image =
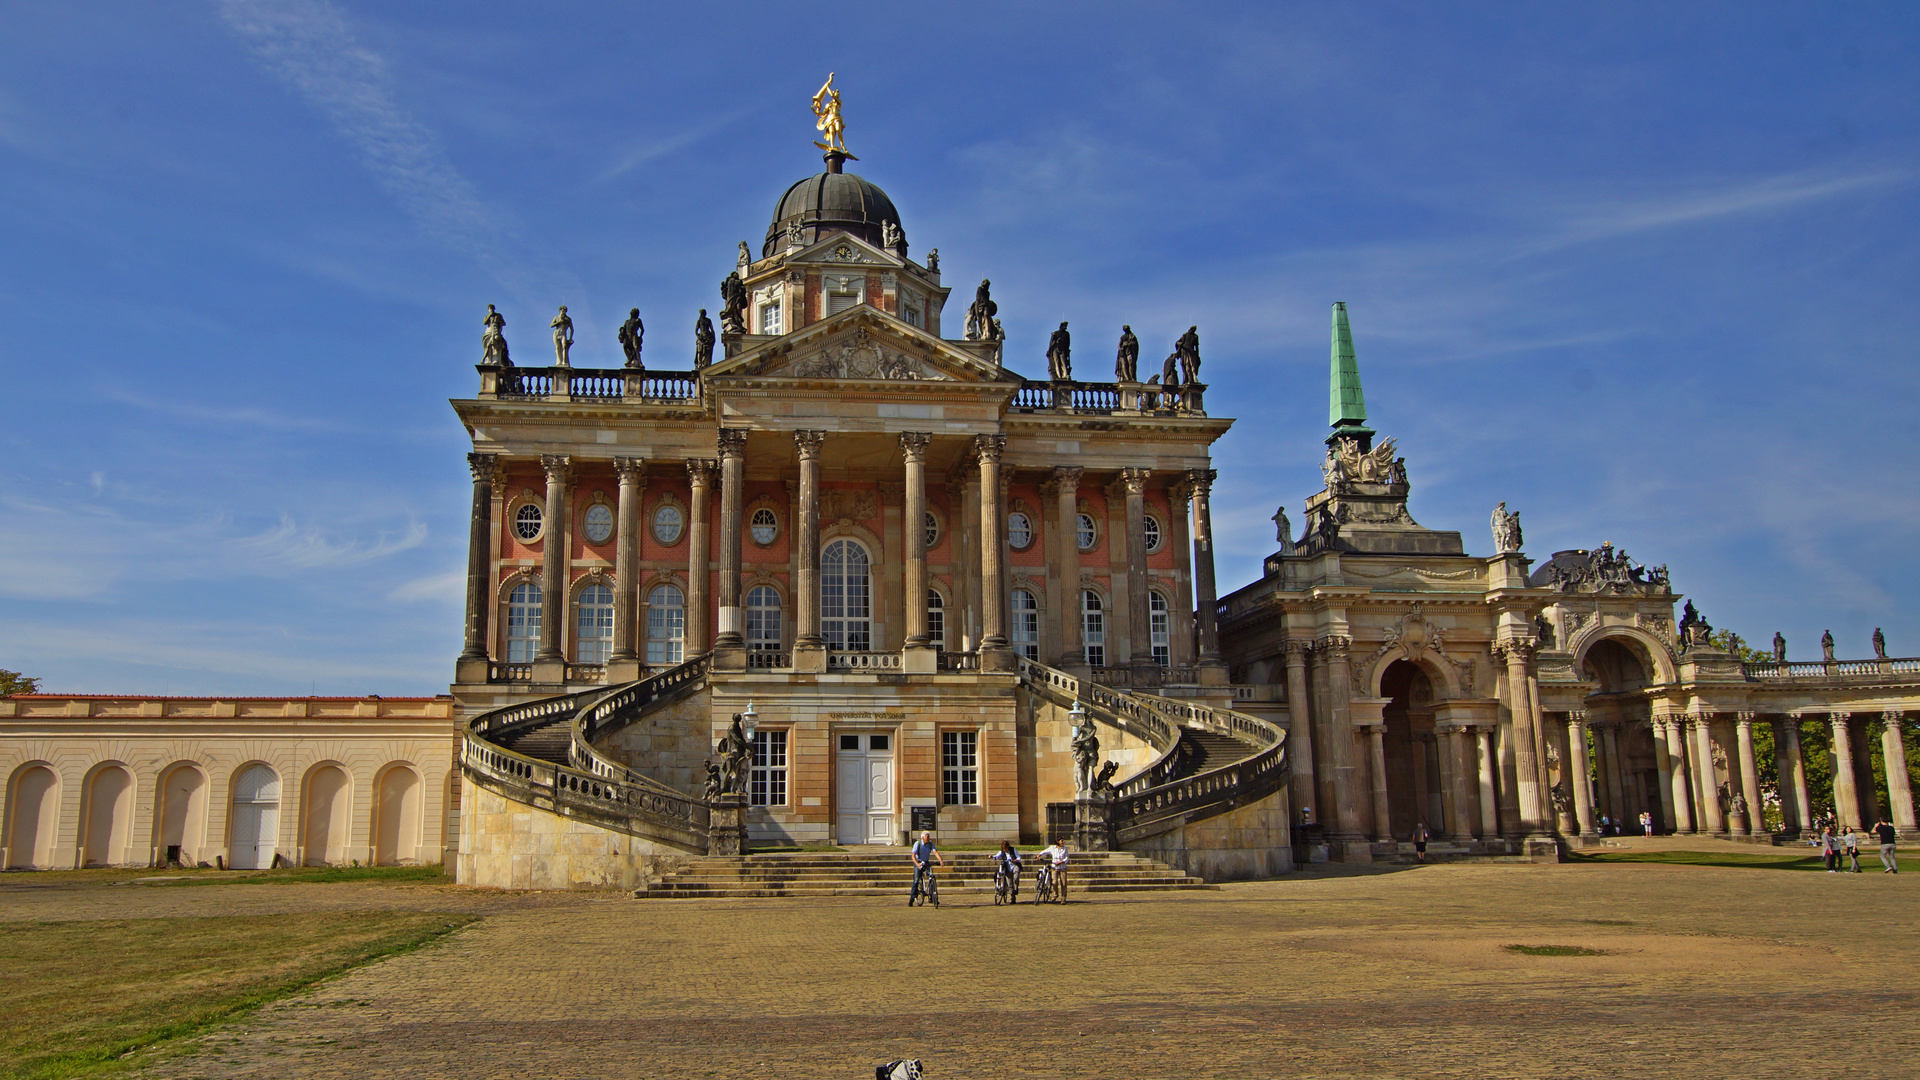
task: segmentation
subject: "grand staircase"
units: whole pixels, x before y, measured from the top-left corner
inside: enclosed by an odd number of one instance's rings
[[[910,859],[903,849],[891,852],[799,852],[705,857],[660,881],[643,894],[648,898],[726,898],[887,896],[906,897],[914,877]],[[1218,888],[1152,860],[1126,852],[1074,853],[1069,870],[1069,900],[1079,895]],[[946,864],[939,871],[942,900],[978,901],[992,897],[994,869],[992,852],[942,852]],[[1021,901],[1031,899],[1035,868],[1030,854],[1021,882]]]

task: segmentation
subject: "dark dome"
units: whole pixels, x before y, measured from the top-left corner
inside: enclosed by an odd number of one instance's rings
[[[899,226],[900,219],[894,204],[883,190],[858,175],[835,172],[824,172],[794,183],[780,199],[764,243],[762,257],[770,257],[780,249],[788,222],[797,219],[806,230],[809,242],[834,231],[846,232],[877,246],[882,244],[882,223],[890,221]]]

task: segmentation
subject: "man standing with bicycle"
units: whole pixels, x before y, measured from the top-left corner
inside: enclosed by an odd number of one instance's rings
[[[1037,857],[1041,864],[1041,872],[1045,875],[1044,882],[1036,896],[1036,901],[1047,900],[1049,896],[1057,902],[1065,903],[1066,881],[1066,872],[1070,857],[1065,838],[1059,838],[1051,846],[1043,850]]]
[[[923,831],[920,840],[912,846],[911,853],[915,869],[913,884],[910,892],[909,907],[917,901],[924,887],[934,905],[938,907],[937,896],[933,891],[931,879],[934,864],[944,865],[944,861],[937,850],[930,833]]]

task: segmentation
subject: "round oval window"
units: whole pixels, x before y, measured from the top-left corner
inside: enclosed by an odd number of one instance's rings
[[[587,508],[584,519],[584,529],[587,540],[594,544],[603,544],[613,535],[614,519],[612,508],[605,504],[595,503]]]
[[[683,517],[679,508],[671,504],[660,505],[653,516],[652,529],[657,542],[670,545],[677,542],[681,535],[683,527]]]
[[[538,538],[542,530],[543,515],[539,506],[530,503],[520,506],[515,515],[514,531],[517,538],[526,542],[530,542]]]
[[[772,543],[778,535],[778,519],[773,510],[763,507],[753,513],[750,524],[750,533],[755,543],[764,546]]]

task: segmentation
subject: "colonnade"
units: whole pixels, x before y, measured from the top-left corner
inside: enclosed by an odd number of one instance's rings
[[[711,650],[724,667],[745,650],[741,567],[747,432],[723,427],[718,434],[718,459],[685,459],[689,485],[685,650],[689,657]],[[978,544],[978,558],[962,568],[963,588],[980,613],[977,646],[987,670],[1012,670],[1007,604],[1005,435],[972,435],[960,471],[970,521],[977,505],[977,535],[998,541]],[[796,670],[825,666],[819,594],[821,459],[832,435],[822,430],[794,431],[799,469],[793,593]],[[541,559],[542,613],[534,682],[565,680],[564,636],[569,592],[569,503],[576,463],[569,455],[543,455],[540,460],[546,483],[541,550],[561,556]],[[935,667],[925,599],[929,583],[925,529],[927,455],[934,437],[930,432],[902,432],[903,570],[900,581],[908,669]],[[619,482],[615,552],[613,640],[610,661],[637,663],[638,549],[648,462],[618,456],[612,460]],[[503,472],[497,454],[468,454],[474,482],[463,663],[488,661],[494,549],[493,502]],[[1153,668],[1143,499],[1152,471],[1142,468],[1120,469],[1116,487],[1125,504],[1129,633],[1127,665]],[[1197,649],[1202,666],[1220,666],[1209,498],[1213,470],[1187,470],[1181,474],[1176,498],[1190,503]],[[1054,469],[1059,531],[1074,554],[1080,468]],[[1081,616],[1076,602],[1055,610],[1064,637],[1079,645]],[[712,497],[719,488],[719,563],[709,598]],[[717,628],[706,625],[710,606],[717,612]],[[1077,560],[1068,578],[1077,583]]]

